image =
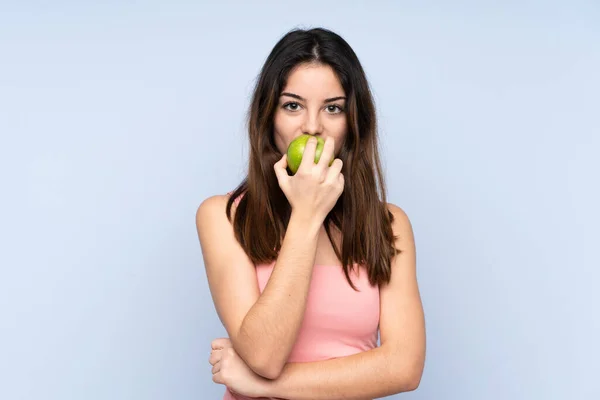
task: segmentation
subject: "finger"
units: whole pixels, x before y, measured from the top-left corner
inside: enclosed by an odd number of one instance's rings
[[[335,141],[333,137],[327,137],[325,141],[324,146],[318,164],[318,166],[324,169],[332,162],[334,154],[335,145]]]
[[[285,182],[290,176],[286,170],[287,166],[287,154],[283,154],[282,158],[277,162],[274,165],[274,170],[277,177],[280,182]]]
[[[220,372],[216,372],[218,373],[213,374],[212,379],[214,383],[223,384],[224,384],[224,382],[223,377],[222,377]]]
[[[221,360],[222,356],[222,350],[217,349],[212,351],[209,357],[209,363],[212,365]]]
[[[341,174],[341,171],[343,167],[343,163],[341,159],[337,158],[336,158],[331,166],[327,171],[327,175],[325,181],[328,182],[336,182]]]
[[[315,161],[315,155],[316,151],[317,141],[316,137],[310,137],[305,146],[305,147],[299,169],[303,170],[307,170],[315,164],[314,159]]]
[[[221,368],[221,363],[220,361],[216,363],[215,363],[212,368],[211,371],[213,375],[219,372],[220,372]]]
[[[220,349],[227,347],[229,339],[227,338],[216,338],[218,339],[214,339],[211,343],[211,347],[213,350]]]
[[[274,168],[276,171],[278,170],[282,171],[281,170],[285,171],[288,165],[287,160],[287,153],[284,153],[280,159],[274,164]]]

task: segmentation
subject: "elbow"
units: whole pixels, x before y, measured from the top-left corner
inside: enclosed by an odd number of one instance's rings
[[[262,356],[257,358],[253,360],[249,360],[248,365],[255,373],[263,377],[268,379],[273,380],[277,379],[281,374],[283,370],[284,364],[269,357]]]
[[[414,376],[410,376],[406,381],[404,387],[405,385],[404,391],[407,392],[416,390],[419,387],[421,379],[421,374],[415,374]]]
[[[259,370],[262,372],[257,372],[257,373],[265,378],[272,380],[278,379],[283,370],[283,368],[273,367],[265,367]]]
[[[399,379],[399,384],[400,388],[399,392],[408,392],[416,390],[420,385],[421,380],[423,372],[424,366],[422,362],[417,362],[419,363],[415,363],[409,367],[405,367],[401,369],[398,375],[402,377],[402,379]]]
[[[397,385],[395,393],[401,393],[415,391],[419,387],[421,379],[421,375],[416,373],[411,373],[407,374],[405,370],[401,377],[397,381]]]
[[[287,361],[287,357],[283,357],[280,351],[272,347],[261,346],[249,341],[240,343],[239,350],[235,350],[249,368],[257,374],[265,378],[272,380],[276,379],[280,376]]]

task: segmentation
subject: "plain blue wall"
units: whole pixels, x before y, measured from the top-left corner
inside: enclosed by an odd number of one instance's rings
[[[209,296],[194,219],[197,206],[205,197],[230,190],[243,178],[247,148],[244,118],[253,82],[267,54],[280,36],[295,26],[325,26],[342,34],[359,54],[372,85],[380,115],[381,145],[391,201],[403,207],[413,222],[417,242],[419,277],[427,320],[428,346],[426,369],[419,390],[397,399],[600,399],[599,377],[600,185],[600,7],[597,2],[473,2],[259,2],[260,6],[237,2],[105,2],[87,5],[65,1],[0,3],[0,175],[1,179],[0,398],[4,400],[220,399],[224,387],[212,384],[208,360],[210,340],[224,334]]]

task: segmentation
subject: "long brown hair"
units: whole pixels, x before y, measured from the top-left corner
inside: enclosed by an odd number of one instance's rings
[[[391,259],[399,250],[395,248],[392,228],[393,214],[387,209],[386,190],[378,150],[376,112],[371,92],[363,69],[355,53],[345,40],[334,32],[321,28],[308,30],[295,29],[289,32],[278,41],[267,58],[257,79],[248,114],[248,128],[250,145],[248,171],[246,177],[231,194],[225,211],[231,222],[231,208],[234,201],[242,194],[232,222],[237,239],[254,264],[269,263],[277,258],[290,217],[291,208],[277,181],[273,166],[282,156],[275,144],[273,132],[273,119],[281,92],[292,69],[299,64],[314,63],[330,66],[335,72],[347,96],[347,120],[348,130],[344,144],[338,157],[342,160],[345,183],[344,191],[324,222],[325,229],[350,285],[355,289],[349,274],[355,263],[364,265],[368,272],[369,281],[372,285],[388,283],[391,275]],[[342,234],[340,250],[332,238],[330,223],[334,225]]]

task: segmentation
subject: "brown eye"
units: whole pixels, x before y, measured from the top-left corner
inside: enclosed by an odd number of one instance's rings
[[[331,114],[337,114],[342,112],[343,110],[343,108],[341,106],[337,105],[331,105],[327,106],[327,111]]]
[[[283,105],[283,108],[290,111],[297,111],[300,107],[300,105],[298,103],[294,102],[290,102]]]

